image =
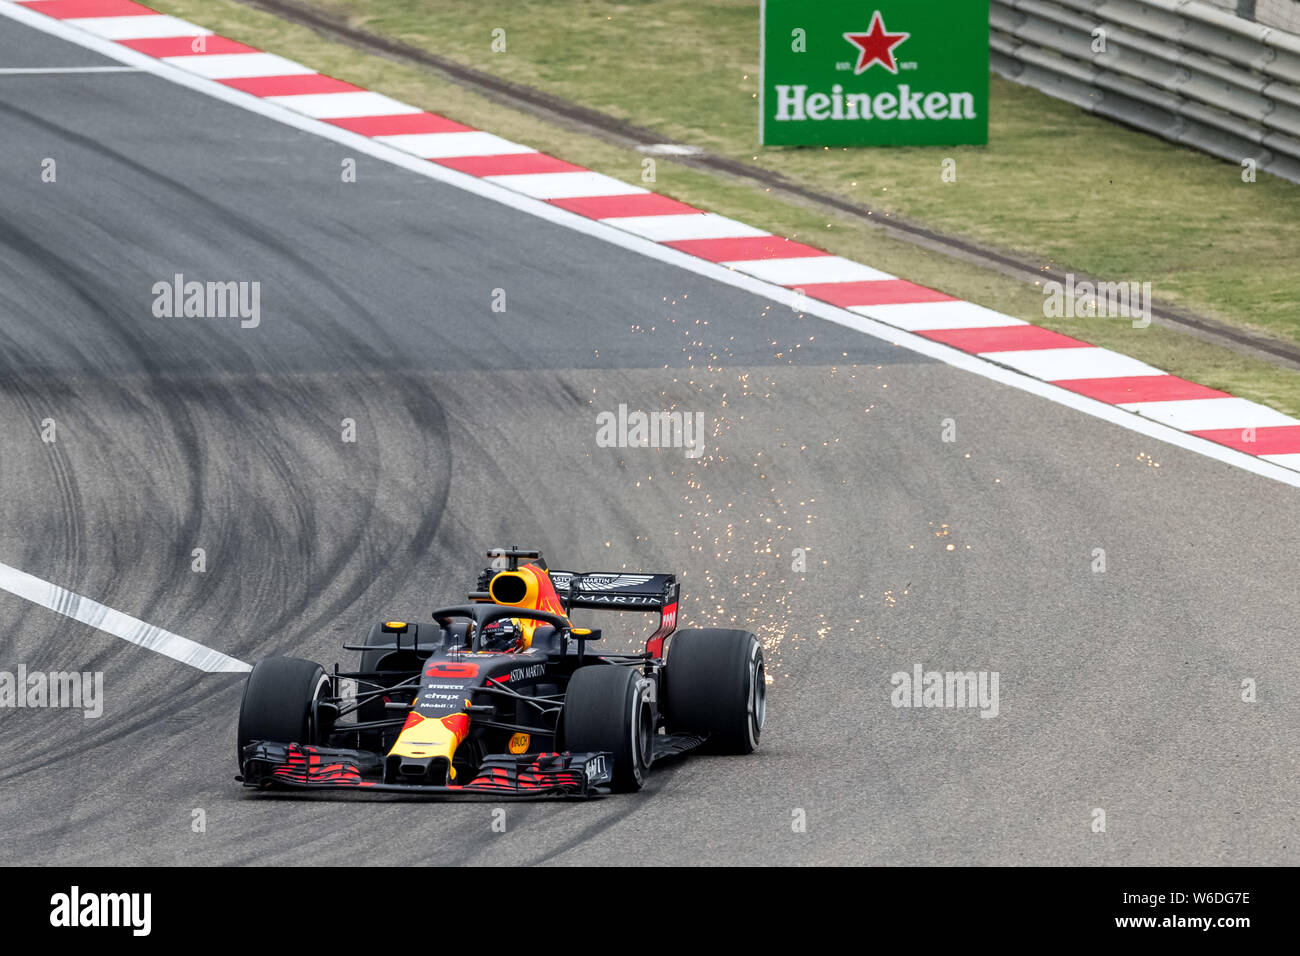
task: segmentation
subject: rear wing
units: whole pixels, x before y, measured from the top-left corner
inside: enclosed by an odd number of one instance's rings
[[[610,573],[598,572],[579,573],[550,569],[549,575],[558,595],[567,607],[593,609],[654,611],[675,603],[677,599],[677,583],[673,574]]]
[[[663,641],[676,628],[679,588],[675,575],[616,572],[574,572],[550,570],[549,575],[559,597],[567,609],[581,609],[660,612],[660,625],[647,641],[647,650],[655,659],[662,656]]]

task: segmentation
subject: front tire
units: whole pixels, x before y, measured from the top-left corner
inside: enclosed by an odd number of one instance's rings
[[[765,719],[766,686],[762,647],[756,636],[749,631],[730,629],[683,629],[671,637],[662,683],[663,699],[661,704],[669,731],[709,737],[710,748],[721,753],[748,754],[757,748]]]
[[[635,668],[611,664],[584,666],[575,672],[569,682],[562,716],[565,746],[571,753],[609,752],[613,760],[612,787],[616,792],[633,792],[642,788],[649,766],[655,728],[653,708],[647,693],[647,682]]]
[[[237,736],[237,758],[242,772],[244,747],[257,740],[314,745],[320,742],[322,730],[316,723],[316,701],[329,693],[329,679],[319,664],[306,660],[283,657],[265,658],[255,665],[247,680],[241,705]]]

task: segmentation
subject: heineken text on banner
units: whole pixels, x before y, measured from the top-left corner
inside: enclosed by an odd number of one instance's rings
[[[989,72],[989,0],[764,0],[762,16],[762,72],[760,88],[760,142],[770,145],[941,145],[986,143]]]

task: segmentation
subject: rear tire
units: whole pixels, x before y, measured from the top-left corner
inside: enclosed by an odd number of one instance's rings
[[[721,753],[748,754],[757,748],[765,718],[766,688],[762,647],[755,635],[747,631],[730,629],[685,629],[675,633],[671,639],[661,685],[663,691],[661,705],[669,732],[708,736],[711,749]]]
[[[611,664],[584,666],[575,672],[569,682],[562,716],[565,748],[573,753],[608,752],[613,756],[612,787],[616,792],[633,792],[641,789],[648,769],[655,727],[653,708],[646,692],[646,681],[637,669]]]
[[[319,744],[321,735],[314,718],[315,700],[329,693],[329,680],[321,666],[311,661],[284,657],[265,658],[255,665],[247,680],[241,706],[237,737],[237,758],[242,771],[244,747],[248,744],[258,740],[307,745]]]

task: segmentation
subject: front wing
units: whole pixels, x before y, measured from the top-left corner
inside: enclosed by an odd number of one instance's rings
[[[593,796],[603,793],[612,776],[612,759],[608,753],[497,754],[486,757],[474,778],[463,785],[435,785],[383,782],[383,759],[374,752],[258,741],[243,748],[243,785],[259,789],[348,789],[360,791],[437,795],[490,794],[501,796],[541,796],[552,795]]]

